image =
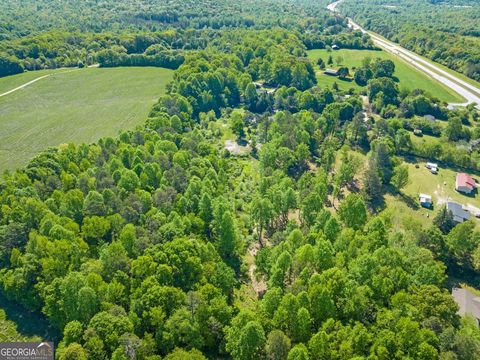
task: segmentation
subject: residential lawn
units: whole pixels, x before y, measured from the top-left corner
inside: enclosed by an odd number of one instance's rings
[[[409,184],[402,190],[402,194],[396,194],[387,191],[384,196],[385,206],[381,213],[390,219],[395,228],[409,228],[418,226],[425,227],[430,226],[439,209],[448,201],[455,201],[469,208],[472,213],[475,213],[475,208],[480,209],[480,195],[467,196],[457,192],[455,189],[455,183],[457,171],[440,165],[438,175],[433,174],[425,167],[426,161],[422,159],[403,159],[402,163],[408,167],[409,173]],[[433,209],[424,208],[420,206],[418,198],[420,193],[431,195],[434,203]],[[440,141],[440,139],[432,137],[426,136],[420,138],[411,136],[419,141]],[[355,154],[365,161],[367,157],[355,150]],[[337,156],[335,167],[337,170],[340,166],[341,162]],[[358,178],[360,187],[363,170],[360,170]],[[348,194],[348,190],[344,190],[342,194],[344,198]],[[474,178],[477,177],[473,174],[469,174]],[[477,225],[480,229],[480,220]]]
[[[423,227],[429,227],[432,223],[432,219],[435,217],[436,211],[420,207],[416,208],[411,206],[409,200],[399,195],[387,194],[384,196],[385,204],[385,208],[382,212],[382,215],[387,216],[391,221],[394,228],[401,229],[416,227],[418,226]]]
[[[420,146],[424,144],[433,144],[442,141],[440,137],[437,137],[429,135],[424,134],[421,136],[417,136],[412,132],[410,132],[410,136],[413,144]]]
[[[404,189],[404,193],[413,197],[417,200],[419,193],[427,194],[432,196],[436,208],[448,201],[454,201],[464,205],[471,205],[480,208],[480,196],[476,194],[472,196],[463,195],[455,190],[455,184],[456,176],[458,172],[452,169],[440,166],[438,174],[431,174],[429,170],[425,166],[425,162],[418,162],[419,168],[416,168],[414,163],[405,162],[405,164],[409,169],[410,184]],[[471,174],[474,178],[476,177]]]
[[[363,59],[369,57],[373,59],[378,58],[392,60],[396,65],[395,75],[399,81],[399,87],[411,90],[419,88],[425,90],[445,102],[463,102],[464,100],[461,96],[456,93],[437,81],[429,77],[407,63],[403,60],[398,58],[383,50],[357,50],[345,49],[329,52],[325,49],[308,50],[308,57],[315,61],[320,57],[326,62],[331,54],[335,64],[330,67],[337,67],[335,60],[340,55],[344,60],[342,65],[352,68],[361,66]],[[346,82],[330,76],[326,75],[319,71],[317,78],[320,85],[330,86],[336,81],[341,90],[347,90],[352,87],[358,89],[359,87],[353,82]]]
[[[357,84],[353,81],[339,79],[339,78],[323,74],[323,71],[318,70],[317,73],[317,82],[319,87],[323,88],[327,87],[332,88],[333,84],[336,82],[338,86],[338,88],[342,91],[348,92],[352,88],[357,91],[362,89],[362,87]]]
[[[385,197],[386,208],[384,212],[391,215],[394,225],[405,225],[406,220],[410,224],[420,224],[424,226],[431,225],[433,219],[441,207],[448,201],[454,201],[467,207],[475,214],[475,208],[480,208],[480,195],[467,196],[457,192],[455,189],[455,183],[457,172],[451,169],[440,166],[439,171],[437,175],[433,174],[426,168],[424,160],[417,163],[406,161],[404,164],[408,167],[410,181],[406,188],[402,190],[403,196],[388,194]],[[431,195],[434,205],[432,210],[420,207],[418,197],[420,193]],[[419,164],[417,169],[415,164]]]
[[[165,85],[172,79],[173,71],[167,69],[150,67],[126,67],[124,68],[89,68],[56,74],[40,80],[25,88],[0,98],[0,172],[6,169],[13,169],[23,165],[41,150],[67,142],[93,142],[104,136],[115,136],[120,130],[133,128],[144,121],[151,107],[165,90]],[[44,72],[31,72],[0,79],[0,89],[7,91],[46,73]]]

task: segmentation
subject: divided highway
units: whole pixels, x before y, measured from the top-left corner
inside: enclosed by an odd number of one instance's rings
[[[465,106],[475,102],[480,110],[480,88],[465,81],[451,73],[444,70],[440,67],[431,62],[425,60],[416,54],[400,46],[381,37],[376,34],[366,30],[349,18],[348,17],[349,26],[352,28],[369,34],[375,44],[379,47],[403,59],[422,72],[435,79],[456,92],[465,98],[468,102],[461,104],[449,104],[453,106]],[[344,0],[339,0],[328,5],[327,9],[333,12],[337,12],[336,6]]]

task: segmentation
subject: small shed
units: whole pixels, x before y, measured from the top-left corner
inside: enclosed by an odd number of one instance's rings
[[[421,206],[427,208],[432,208],[433,202],[432,203],[432,198],[430,195],[424,194],[419,194],[419,201]]]
[[[338,76],[338,70],[332,69],[326,69],[324,72],[324,74],[331,76]]]
[[[417,129],[414,129],[413,133],[415,134],[413,135],[419,136],[423,136],[423,131],[420,129],[416,128]]]
[[[335,44],[330,47],[334,50],[338,50],[341,48],[337,45]]]

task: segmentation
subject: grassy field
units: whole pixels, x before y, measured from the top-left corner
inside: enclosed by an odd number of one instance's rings
[[[337,51],[329,52],[325,49],[308,51],[308,57],[315,61],[320,57],[326,62],[329,56],[332,55],[334,62],[333,68],[337,65],[335,59],[340,55],[344,60],[342,65],[352,68],[361,66],[363,59],[369,57],[373,59],[377,58],[393,60],[396,66],[395,75],[399,80],[399,87],[411,90],[419,88],[431,93],[441,100],[448,102],[464,102],[463,98],[442,84],[422,73],[401,59],[397,58],[385,51],[341,49]],[[326,75],[320,72],[317,78],[320,86],[330,86],[336,81],[341,90],[347,90],[351,88],[359,89],[359,86],[354,82],[343,81],[337,78]]]
[[[454,75],[462,80],[467,82],[475,86],[480,88],[480,82],[476,81],[461,73],[451,69],[446,66],[421,55],[415,53],[415,55],[419,57],[433,65],[437,66],[443,70],[453,75]],[[379,34],[375,33],[375,35],[387,41],[389,41],[389,40]],[[473,37],[475,38],[473,39],[479,39],[477,38]],[[478,46],[479,44],[480,46],[480,40],[479,42]]]
[[[1,78],[0,79],[0,94],[4,93],[30,81],[42,76],[55,73],[72,70],[73,69],[57,69],[53,70],[46,70],[32,71]]]
[[[92,142],[101,137],[115,135],[120,129],[132,128],[144,121],[150,108],[162,93],[173,75],[173,71],[161,68],[131,68],[111,68],[107,69],[91,68],[58,73],[43,79],[25,88],[0,98],[0,172],[23,165],[38,152],[48,147],[68,142]],[[26,73],[0,79],[0,92],[4,92],[49,72],[40,71]]]

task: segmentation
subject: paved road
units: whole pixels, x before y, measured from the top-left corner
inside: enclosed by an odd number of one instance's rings
[[[425,60],[416,54],[398,45],[383,38],[372,32],[368,32],[348,17],[349,26],[354,29],[362,31],[364,33],[368,33],[376,45],[393,54],[403,59],[422,72],[435,79],[456,92],[465,98],[467,102],[460,104],[449,104],[453,106],[465,106],[474,102],[480,110],[480,88],[471,84],[452,74],[444,70],[440,67],[432,63]],[[333,12],[339,12],[335,7],[344,0],[340,0],[328,5],[327,9]]]

